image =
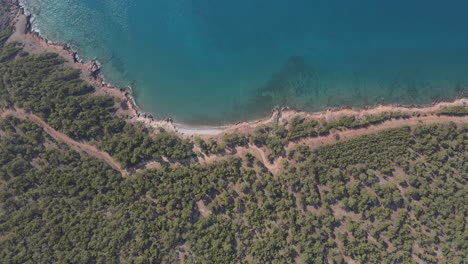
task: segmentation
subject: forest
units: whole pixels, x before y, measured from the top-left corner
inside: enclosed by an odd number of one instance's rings
[[[119,103],[110,97],[93,95],[95,88],[81,80],[79,71],[64,67],[62,59],[55,54],[28,54],[15,45],[5,42],[12,29],[7,27],[0,32],[0,107],[6,109],[21,108],[40,117],[54,128],[79,141],[92,144],[109,153],[127,169],[149,160],[167,159],[181,164],[153,169],[143,169],[126,178],[105,163],[56,140],[35,123],[10,116],[0,118],[0,263],[352,263],[465,263],[468,253],[466,217],[468,213],[467,164],[468,124],[450,123],[395,128],[311,149],[303,144],[286,151],[285,144],[302,138],[323,136],[342,130],[369,126],[392,119],[409,118],[405,113],[389,113],[361,118],[343,117],[330,122],[318,121],[295,117],[286,124],[260,127],[251,135],[225,134],[220,141],[196,139],[192,141],[166,131],[154,131],[141,125],[128,123],[114,114]],[[285,159],[280,172],[273,174],[262,162],[250,154],[233,156],[208,164],[197,163],[193,146],[197,145],[204,154],[220,153],[250,144],[270,149],[270,161],[280,156]],[[439,115],[466,115],[466,106],[443,109]]]
[[[109,96],[97,96],[93,94],[95,88],[80,79],[80,71],[63,67],[63,60],[56,54],[29,55],[21,51],[12,44],[2,46],[0,54],[11,54],[4,57],[11,58],[0,64],[0,107],[5,108],[17,107],[22,108],[39,116],[54,128],[77,140],[87,141],[98,146],[109,153],[120,162],[124,168],[136,165],[147,160],[156,160],[165,157],[172,160],[189,159],[194,156],[192,149],[192,143],[181,139],[175,134],[163,131],[151,137],[148,129],[142,126],[129,124],[115,115],[119,103]],[[11,31],[7,29],[0,36]]]
[[[52,139],[33,123],[9,117],[0,121],[0,259],[9,263],[66,263],[70,262],[101,263],[176,263],[346,263],[353,260],[363,263],[462,263],[468,256],[466,237],[467,164],[468,124],[423,125],[389,130],[373,135],[362,136],[352,140],[324,146],[316,150],[299,147],[287,155],[292,157],[279,175],[273,175],[257,160],[250,162],[251,157],[234,158],[208,165],[192,165],[143,170],[132,176],[125,178],[102,162],[71,150],[65,145]]]

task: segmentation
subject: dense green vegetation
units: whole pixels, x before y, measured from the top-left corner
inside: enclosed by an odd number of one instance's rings
[[[116,102],[112,97],[92,95],[94,88],[81,80],[79,71],[64,67],[62,59],[55,54],[24,55],[14,60],[10,56],[8,61],[0,64],[0,107],[19,107],[38,115],[53,127],[78,140],[94,141],[98,145],[121,162],[123,167],[130,167],[144,161],[165,157],[171,159],[185,159],[193,157],[192,144],[171,133],[161,132],[152,138],[150,131],[144,127],[129,124],[114,115],[116,108]],[[3,46],[2,52],[10,48]]]
[[[132,177],[124,178],[101,162],[72,151],[62,144],[54,141],[34,124],[8,117],[0,122],[0,262],[15,263],[88,262],[102,263],[127,262],[131,263],[174,262],[183,260],[187,263],[292,263],[295,259],[303,263],[345,263],[349,258],[365,263],[414,263],[418,259],[430,263],[462,263],[468,256],[465,216],[468,212],[465,203],[468,198],[466,157],[468,142],[468,127],[451,124],[395,129],[320,148],[314,152],[302,146],[288,154],[290,163],[280,175],[272,175],[258,162],[233,159],[207,166],[195,165],[142,171]]]
[[[235,151],[235,147],[245,147],[248,145],[249,141],[247,137],[243,135],[234,133],[229,133],[222,136],[221,142],[216,141],[211,138],[208,142],[198,137],[196,137],[194,141],[196,146],[198,147],[203,154],[207,155],[218,154],[222,154],[226,152],[226,150]]]
[[[6,29],[2,30],[0,28],[0,63],[10,60],[16,56],[19,52],[21,49],[12,44],[6,44],[6,42],[11,34],[12,32],[12,27],[7,27]]]
[[[384,122],[393,119],[409,118],[409,114],[398,112],[387,112],[379,115],[369,115],[359,118],[352,116],[343,116],[329,122],[322,120],[307,119],[298,115],[294,116],[285,124],[275,124],[273,127],[263,126],[258,127],[253,134],[249,135],[249,142],[257,146],[265,146],[272,152],[269,156],[270,161],[272,161],[279,156],[284,156],[284,147],[287,143],[287,142],[309,137],[325,136],[337,131],[348,129],[353,129],[366,127]]]
[[[462,106],[457,106],[447,107],[439,111],[438,114],[442,115],[459,116],[464,116],[468,115],[468,106],[464,105]]]
[[[330,122],[309,120],[299,117],[292,118],[288,123],[259,128],[251,135],[226,134],[220,142],[195,139],[195,144],[204,154],[216,154],[250,144],[268,147],[271,160],[281,155],[286,158],[281,173],[273,174],[251,154],[206,165],[199,164],[168,166],[155,170],[147,169],[125,178],[101,161],[71,150],[68,146],[53,139],[34,123],[10,117],[0,119],[0,263],[294,263],[345,263],[353,260],[363,263],[463,263],[468,257],[466,217],[468,213],[467,164],[468,124],[423,125],[389,130],[313,150],[301,145],[286,154],[283,146],[289,141],[328,134],[338,130],[368,126],[391,119],[409,117],[400,113],[386,113],[380,116],[344,117]],[[79,72],[65,68],[60,58],[53,54],[29,55],[3,42],[12,31],[8,29],[0,35],[0,56],[0,107],[21,107],[39,116],[53,127],[76,139],[95,144],[109,153],[127,168],[149,160],[168,158],[180,161],[193,158],[192,143],[165,131],[150,131],[142,126],[127,123],[115,116],[117,102],[109,97],[92,95],[94,88],[79,80]],[[440,114],[459,115],[463,108],[444,109]]]
[[[337,119],[329,123],[324,124],[325,131],[330,131],[334,129],[352,129],[366,127],[372,125],[378,124],[393,119],[397,119],[408,118],[411,116],[407,114],[399,112],[388,112],[377,115],[368,115],[361,118],[357,118],[354,116],[345,116]]]
[[[313,120],[307,120],[298,116],[292,118],[288,125],[288,129],[289,133],[287,139],[292,140],[300,138],[322,135],[326,135],[336,130],[353,129],[366,127],[384,122],[393,119],[410,118],[409,114],[398,112],[387,112],[377,115],[369,115],[359,118],[352,116],[343,116],[329,122],[322,120],[320,123]]]
[[[257,127],[254,133],[246,135],[233,133],[223,135],[221,142],[211,140],[207,142],[199,138],[195,138],[195,145],[199,147],[202,153],[206,155],[223,153],[228,149],[232,150],[236,147],[246,147],[249,143],[261,147],[267,147],[270,151],[269,160],[272,161],[276,158],[285,154],[284,147],[288,142],[305,138],[312,137],[325,136],[337,131],[341,131],[347,129],[353,129],[362,128],[378,124],[394,119],[403,119],[410,118],[409,114],[398,112],[386,112],[379,115],[368,115],[358,118],[354,116],[343,116],[331,121],[308,119],[297,115],[293,117],[284,124],[277,123],[272,126],[261,126]]]

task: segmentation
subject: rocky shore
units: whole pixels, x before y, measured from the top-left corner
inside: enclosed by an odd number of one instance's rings
[[[79,58],[78,52],[74,50],[67,44],[55,43],[44,38],[37,32],[33,30],[31,16],[20,3],[15,1],[17,6],[17,14],[14,20],[15,30],[8,42],[19,45],[27,52],[34,54],[50,52],[59,54],[64,60],[66,66],[82,71],[81,77],[95,87],[97,95],[107,95],[118,98],[122,101],[118,106],[117,114],[125,118],[130,122],[142,122],[149,126],[162,128],[172,131],[178,131],[171,118],[166,118],[162,120],[157,120],[150,114],[144,112],[139,109],[134,99],[132,87],[117,88],[105,81],[104,77],[101,73],[101,65],[97,59],[86,62]]]
[[[140,122],[150,127],[163,129],[180,133],[181,135],[188,136],[200,135],[209,137],[230,132],[247,132],[254,131],[256,126],[270,124],[277,121],[285,121],[292,116],[299,115],[307,118],[328,120],[345,115],[353,115],[358,116],[374,114],[373,115],[385,112],[402,112],[414,114],[420,113],[421,114],[433,112],[444,107],[463,104],[467,105],[467,98],[463,94],[461,99],[456,100],[452,102],[444,102],[434,103],[430,106],[379,105],[374,107],[369,107],[362,109],[341,108],[312,113],[294,110],[287,107],[273,109],[270,117],[263,119],[226,126],[204,127],[191,126],[175,123],[170,117],[158,120],[151,115],[140,110],[134,99],[132,87],[119,88],[107,83],[101,73],[101,66],[98,60],[94,59],[88,62],[83,62],[79,57],[76,51],[66,44],[55,43],[45,39],[37,32],[33,30],[31,17],[20,3],[14,0],[11,3],[17,6],[17,14],[14,19],[15,31],[8,41],[22,46],[25,51],[31,53],[36,53],[51,52],[59,54],[65,61],[66,66],[81,70],[82,78],[94,86],[96,89],[96,95],[108,95],[120,99],[117,114],[125,119],[129,122]]]

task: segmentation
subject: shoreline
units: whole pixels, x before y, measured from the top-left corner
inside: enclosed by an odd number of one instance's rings
[[[245,122],[239,122],[234,124],[214,126],[199,126],[176,123],[170,117],[159,120],[155,119],[150,113],[143,112],[136,103],[131,86],[121,89],[106,82],[104,76],[100,73],[101,65],[96,58],[86,63],[80,59],[78,53],[67,44],[56,43],[42,37],[39,32],[33,29],[33,17],[20,1],[15,1],[19,11],[14,20],[14,32],[7,41],[11,43],[19,43],[25,51],[34,54],[49,52],[56,53],[65,60],[65,65],[81,71],[81,78],[95,87],[95,94],[112,96],[121,100],[117,108],[116,114],[130,122],[140,122],[149,127],[157,129],[162,128],[187,137],[200,136],[216,136],[231,132],[250,131],[261,125],[269,124],[276,121],[285,120],[296,115],[307,118],[322,119],[329,120],[346,115],[360,116],[388,112],[399,112],[415,114],[420,113],[431,113],[447,106],[468,105],[468,100],[465,95],[448,102],[435,102],[429,105],[385,105],[379,104],[362,108],[352,108],[348,107],[334,108],[316,112],[311,112],[296,110],[286,107],[272,109],[270,116],[263,118]]]

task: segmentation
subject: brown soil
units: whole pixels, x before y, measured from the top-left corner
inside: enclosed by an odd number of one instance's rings
[[[352,139],[361,135],[377,133],[383,130],[405,126],[415,126],[419,124],[432,124],[453,122],[459,124],[468,123],[468,117],[442,116],[429,115],[429,116],[412,117],[408,119],[391,120],[380,124],[358,129],[353,129],[336,132],[327,136],[311,138],[305,138],[297,141],[289,142],[286,147],[286,152],[296,148],[300,145],[306,145],[312,150],[324,145]],[[263,163],[268,170],[273,174],[276,174],[280,172],[282,168],[282,161],[286,159],[282,157],[276,159],[272,164],[268,162],[267,154],[263,148],[259,148],[250,144],[248,148],[238,147],[236,150],[237,155],[241,156],[241,157],[247,153],[250,153]],[[203,161],[207,163],[213,162],[226,159],[226,156],[212,155],[206,157]]]
[[[295,148],[299,145],[304,145],[309,146],[313,150],[323,145],[335,143],[339,141],[349,140],[361,135],[376,133],[386,129],[402,127],[403,126],[415,126],[419,124],[428,124],[453,122],[460,124],[468,122],[468,117],[432,116],[426,116],[424,117],[414,117],[407,119],[389,121],[382,124],[359,129],[340,131],[334,134],[325,137],[307,138],[295,142],[291,142],[286,146],[286,150],[289,151]],[[16,107],[0,111],[0,119],[10,115],[20,119],[29,120],[35,123],[39,126],[54,139],[66,144],[75,151],[84,152],[106,163],[114,169],[120,172],[124,177],[130,174],[128,170],[123,169],[120,164],[116,161],[106,152],[89,143],[77,141],[51,127],[39,117]],[[247,148],[241,147],[236,148],[236,155],[242,157],[247,153],[251,154],[264,164],[267,169],[273,174],[279,173],[282,168],[282,161],[286,159],[282,157],[275,160],[273,164],[269,162],[265,150],[254,145],[249,145]],[[223,160],[233,155],[211,155],[199,161],[205,164]],[[160,165],[155,162],[149,162],[145,168],[156,168]],[[339,140],[336,139],[336,135],[339,135]]]
[[[77,141],[62,133],[56,130],[51,127],[44,121],[39,117],[33,114],[25,112],[23,109],[15,109],[11,108],[6,110],[0,111],[0,119],[9,116],[13,116],[17,118],[25,120],[29,120],[33,122],[40,127],[48,134],[54,139],[67,145],[72,149],[78,152],[85,152],[89,155],[94,157],[108,164],[109,166],[118,171],[124,176],[128,176],[129,175],[128,171],[122,169],[121,165],[111,157],[108,153],[101,150],[95,146],[88,143],[81,142]]]
[[[418,117],[415,116],[408,119],[391,120],[380,124],[358,129],[351,129],[337,132],[324,137],[310,138],[303,139],[296,142],[291,142],[287,145],[286,150],[290,150],[300,145],[306,145],[313,149],[325,144],[336,143],[334,142],[350,139],[360,135],[376,133],[383,130],[387,129],[396,128],[404,126],[414,126],[420,124],[447,123],[447,122],[464,123],[468,122],[468,117],[437,116],[433,115],[428,115],[430,116]],[[337,134],[339,139],[337,141]]]
[[[430,106],[409,106],[387,105],[380,105],[373,108],[365,109],[331,109],[320,112],[307,112],[292,110],[286,110],[276,111],[272,113],[271,117],[267,119],[241,123],[224,128],[216,136],[208,135],[202,136],[203,139],[214,138],[220,139],[225,133],[236,133],[249,134],[254,132],[257,127],[262,126],[270,126],[275,122],[283,124],[295,116],[298,116],[308,120],[322,120],[329,121],[337,119],[344,116],[354,116],[358,118],[370,115],[379,115],[390,112],[397,112],[407,114],[411,116],[421,116],[432,115],[442,109],[447,107],[463,105],[468,105],[468,98],[461,98],[450,102],[442,102],[436,103]]]
[[[117,107],[117,115],[125,119],[129,122],[141,122],[150,127],[161,127],[167,130],[176,131],[176,129],[172,123],[164,120],[155,120],[150,116],[140,112],[134,102],[131,93],[127,88],[121,89],[112,86],[104,81],[102,76],[93,74],[93,72],[96,68],[96,61],[85,62],[85,63],[75,61],[75,54],[63,45],[52,43],[44,39],[34,32],[27,31],[28,17],[20,9],[17,13],[14,19],[15,30],[8,40],[8,43],[14,43],[21,46],[23,50],[31,54],[51,53],[55,53],[64,59],[64,65],[81,71],[81,78],[96,88],[95,95],[107,95],[119,99],[120,103],[116,105]]]
[[[362,116],[365,115],[377,115],[386,112],[398,112],[407,113],[411,115],[432,113],[444,107],[456,105],[468,104],[468,98],[459,99],[454,102],[438,103],[428,107],[409,107],[389,105],[385,106],[378,106],[371,109],[331,109],[323,112],[311,113],[292,110],[274,111],[270,117],[260,120],[249,122],[245,122],[225,127],[189,128],[174,124],[169,121],[152,119],[152,117],[140,112],[134,102],[129,91],[116,88],[104,82],[101,76],[94,77],[92,74],[94,63],[93,61],[85,63],[74,62],[74,53],[62,45],[52,43],[42,38],[35,33],[27,31],[28,19],[20,9],[14,20],[15,24],[15,31],[8,41],[11,43],[19,43],[25,51],[34,54],[49,52],[57,53],[64,58],[66,66],[81,70],[83,79],[94,86],[98,95],[108,95],[120,99],[120,103],[118,107],[117,115],[124,118],[129,122],[143,122],[147,127],[159,128],[163,128],[170,131],[181,131],[181,136],[206,135],[202,137],[216,138],[222,135],[226,133],[252,133],[256,127],[263,125],[269,125],[277,121],[282,122],[286,121],[292,117],[298,115],[308,119],[320,119],[331,120],[346,115]],[[212,135],[218,133],[217,137]]]
[[[211,132],[218,130],[219,135],[203,135],[205,130],[193,130],[195,134],[186,133],[186,136],[201,134],[203,138],[220,139],[223,134],[230,133],[239,133],[246,134],[253,133],[258,126],[271,125],[275,122],[285,123],[293,117],[298,115],[307,119],[324,120],[329,121],[340,117],[353,115],[359,117],[366,115],[377,115],[387,112],[399,112],[409,114],[412,118],[401,120],[393,120],[377,125],[359,129],[341,131],[325,137],[307,138],[289,143],[286,147],[286,152],[300,145],[307,145],[313,149],[325,144],[335,143],[337,139],[346,140],[364,134],[375,133],[384,129],[405,126],[413,126],[421,123],[468,122],[467,118],[440,116],[432,115],[437,111],[447,106],[462,105],[468,105],[468,98],[463,98],[453,102],[441,103],[426,107],[380,106],[370,109],[331,109],[326,111],[315,113],[300,112],[292,110],[275,111],[269,118],[220,128],[206,128]],[[128,91],[121,90],[104,83],[101,77],[92,77],[94,62],[84,63],[76,63],[72,52],[61,45],[50,43],[39,36],[26,30],[28,22],[27,18],[20,10],[14,19],[16,30],[8,41],[12,43],[19,43],[25,51],[34,54],[53,52],[64,58],[66,66],[81,70],[83,79],[93,85],[96,89],[96,95],[107,95],[120,99],[120,104],[117,104],[117,115],[124,118],[129,122],[141,122],[149,127],[162,128],[171,131],[177,131],[176,127],[170,122],[158,121],[139,112]],[[75,141],[63,134],[52,129],[43,121],[39,117],[16,110],[9,113],[31,119],[47,131],[54,134],[57,139],[64,140],[76,149],[83,150],[104,161],[123,174],[128,175],[128,171],[122,170],[121,166],[107,153],[101,151],[94,146],[84,143]],[[234,155],[242,156],[249,152],[262,162],[269,171],[275,174],[281,170],[283,158],[276,159],[272,165],[268,160],[268,153],[263,149],[250,144],[249,148],[236,148],[237,154],[217,155],[208,156],[200,159],[200,163],[210,163]],[[153,162],[144,163],[143,168],[157,168],[160,164]]]

